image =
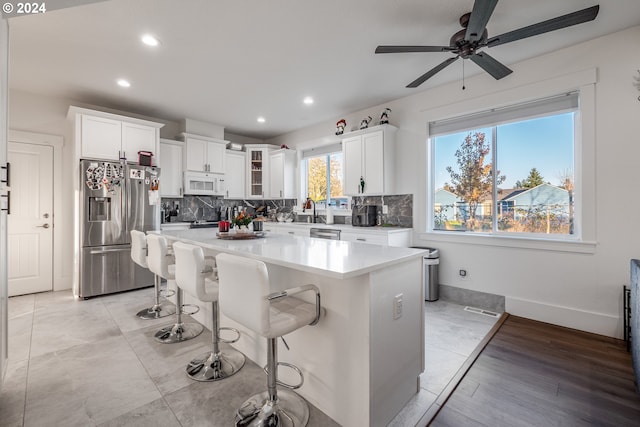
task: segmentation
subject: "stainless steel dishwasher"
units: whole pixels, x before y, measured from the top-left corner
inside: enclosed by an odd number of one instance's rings
[[[314,228],[310,228],[310,237],[320,238],[334,240],[340,240],[340,229]]]

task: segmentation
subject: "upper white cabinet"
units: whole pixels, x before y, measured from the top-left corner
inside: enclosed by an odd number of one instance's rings
[[[225,175],[226,187],[225,198],[230,199],[245,199],[246,167],[246,152],[227,150],[226,155],[226,167]]]
[[[268,197],[269,193],[268,185],[269,175],[269,154],[275,146],[259,144],[255,145],[245,145],[247,158],[247,175],[246,198],[263,198]]]
[[[269,157],[269,187],[268,198],[296,198],[295,176],[296,164],[296,150],[280,149],[270,152]]]
[[[157,155],[159,146],[159,130],[163,124],[107,113],[71,106],[67,115],[75,121],[75,128],[76,158],[82,158],[118,161],[122,156],[129,161],[138,162],[138,151],[147,151]]]
[[[380,195],[393,192],[394,176],[394,149],[396,128],[390,125],[382,125],[346,134],[342,141],[343,147],[344,175],[344,195]]]
[[[180,135],[184,138],[186,148],[185,165],[185,170],[193,171],[219,173],[224,174],[225,170],[226,145],[228,141],[220,140],[212,138],[184,133]]]
[[[161,169],[161,181],[159,189],[161,197],[167,197],[178,198],[183,196],[183,160],[184,144],[179,141],[160,139],[160,152],[159,165]]]

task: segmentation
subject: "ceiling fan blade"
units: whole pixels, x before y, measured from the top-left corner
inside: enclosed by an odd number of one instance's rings
[[[424,74],[405,87],[409,88],[415,88],[419,86],[434,75],[443,69],[457,60],[460,56],[455,56],[457,57],[450,58],[441,63]]]
[[[545,21],[515,30],[489,39],[486,44],[488,47],[492,47],[549,32],[590,21],[595,19],[599,11],[599,4],[592,7],[561,16]]]
[[[455,49],[455,48],[448,46],[378,46],[375,51],[376,54],[387,53],[414,53],[419,52],[442,52],[451,51]]]
[[[465,40],[472,41],[476,41],[480,40],[488,22],[494,10],[498,0],[475,0],[473,8],[470,16],[465,35]]]
[[[507,67],[492,57],[488,54],[483,52],[478,53],[474,54],[469,57],[472,61],[482,68],[497,80],[498,80],[512,73],[512,70]]]

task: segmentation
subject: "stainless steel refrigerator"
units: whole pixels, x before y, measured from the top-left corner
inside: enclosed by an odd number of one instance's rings
[[[133,262],[130,255],[131,245],[130,231],[135,229],[143,232],[158,229],[159,207],[156,200],[160,173],[159,168],[91,160],[80,160],[80,256],[79,297],[85,298],[150,286],[154,284],[153,274],[147,269],[141,267]]]

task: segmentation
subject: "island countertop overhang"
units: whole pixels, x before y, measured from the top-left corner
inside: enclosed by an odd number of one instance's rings
[[[267,263],[339,279],[347,279],[375,271],[427,254],[426,250],[410,248],[383,246],[356,242],[329,240],[298,236],[273,235],[269,234],[263,238],[244,240],[222,240],[217,238],[214,231],[206,229],[188,229],[190,230],[153,231],[172,240],[178,240],[198,245],[212,251],[236,254],[260,260]]]

